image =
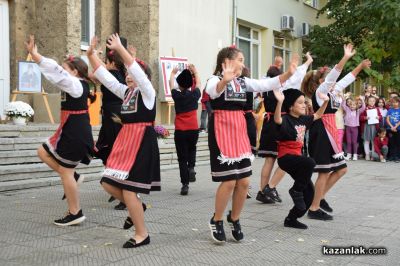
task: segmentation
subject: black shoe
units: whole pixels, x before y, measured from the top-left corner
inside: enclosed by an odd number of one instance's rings
[[[76,225],[81,223],[87,218],[83,215],[82,210],[78,210],[80,211],[75,215],[68,212],[67,215],[60,219],[55,220],[54,223],[55,224],[59,226],[65,226]]]
[[[231,211],[229,211],[229,213],[227,216],[227,221],[231,228],[232,235],[235,240],[237,241],[241,241],[244,237],[239,220],[235,221],[232,220],[231,215]]]
[[[247,192],[246,199],[251,199],[252,197],[249,190]]]
[[[108,201],[108,202],[112,202],[116,200],[115,197],[112,196],[111,195]]]
[[[126,209],[126,205],[122,202],[121,202],[113,208],[116,210],[125,210]]]
[[[211,231],[211,235],[213,240],[217,243],[221,244],[226,242],[226,237],[223,226],[223,221],[214,221],[214,217],[212,217],[209,223],[209,227]]]
[[[131,228],[134,224],[131,218],[128,216],[125,221],[123,227],[123,229],[127,230]],[[142,203],[143,211],[145,212],[147,208],[146,204]]]
[[[264,189],[263,192],[263,194],[267,196],[273,200],[273,201],[278,202],[282,202],[282,201],[279,196],[275,188],[270,188],[268,184]]]
[[[75,172],[74,173],[74,178],[78,185],[78,186],[83,183],[84,177],[84,176],[79,174]],[[66,196],[64,192],[62,199],[62,200],[66,199]]]
[[[307,229],[308,227],[308,226],[300,222],[296,219],[291,219],[287,217],[286,217],[284,221],[284,226],[286,227],[290,227],[298,229]]]
[[[324,199],[323,198],[320,202],[320,208],[327,212],[331,213],[332,211],[333,213],[333,209],[329,206],[328,202]]]
[[[144,245],[148,245],[150,242],[150,237],[148,234],[147,238],[142,241],[143,242],[137,243],[135,239],[132,238],[130,239],[125,243],[124,242],[123,248],[136,248]]]
[[[276,202],[268,196],[263,193],[260,191],[259,191],[256,197],[256,201],[257,200],[263,203],[268,204],[272,204]]]
[[[196,180],[196,173],[194,169],[195,168],[189,168],[189,182],[195,182]]]
[[[333,220],[333,216],[330,215],[320,209],[319,209],[316,211],[308,210],[308,212],[307,216],[311,219],[322,220],[322,221]]]
[[[183,195],[188,195],[189,189],[189,185],[187,184],[183,184],[181,190],[180,194]]]
[[[303,211],[306,210],[306,205],[304,201],[304,197],[303,192],[301,192],[295,191],[292,187],[289,191],[289,193],[293,201],[296,208]]]

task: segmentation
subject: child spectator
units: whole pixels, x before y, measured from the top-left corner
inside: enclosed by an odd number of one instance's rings
[[[357,152],[358,148],[358,137],[359,129],[360,123],[359,125],[360,114],[364,112],[365,108],[365,103],[361,100],[362,106],[358,108],[355,100],[350,99],[350,101],[342,101],[342,107],[345,112],[344,121],[346,136],[346,150],[347,154],[345,158],[347,160],[354,159],[352,160],[357,160],[358,158]],[[345,103],[348,102],[348,105]]]
[[[379,161],[385,163],[388,152],[388,139],[386,136],[386,132],[385,128],[381,128],[378,130],[378,134],[374,139],[374,149],[372,152],[372,157],[374,161]]]
[[[378,99],[378,107],[380,111],[382,116],[382,120],[380,124],[380,128],[385,127],[385,123],[388,109],[387,111],[386,106],[385,99],[382,97]]]
[[[399,157],[400,149],[400,136],[399,132],[400,128],[400,116],[399,101],[400,101],[399,97],[395,97],[391,99],[392,106],[388,111],[386,120],[389,136],[389,146],[390,156],[389,154],[390,159],[396,162],[400,162],[400,155]]]
[[[367,161],[370,160],[370,151],[374,149],[373,145],[373,141],[380,123],[378,122],[382,120],[382,117],[378,107],[376,107],[376,98],[370,95],[367,99],[367,106],[363,113],[361,114],[360,119],[361,124],[362,136],[364,143],[365,158]],[[376,117],[371,117],[371,113],[370,110],[374,110],[375,108],[376,112]],[[376,123],[372,120],[376,119],[379,121]],[[370,144],[372,145],[372,149],[370,149]]]

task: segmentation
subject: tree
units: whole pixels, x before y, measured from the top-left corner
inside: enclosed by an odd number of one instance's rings
[[[352,42],[357,48],[357,54],[347,67],[348,69],[352,68],[364,58],[369,58],[372,62],[372,69],[367,74],[372,76],[380,83],[386,87],[400,88],[400,2],[396,0],[329,0],[325,6],[319,11],[318,16],[325,13],[335,22],[325,27],[315,26],[310,35],[310,39],[311,43],[310,47],[314,54],[319,55],[314,62],[318,65],[332,65],[341,57],[343,43]]]

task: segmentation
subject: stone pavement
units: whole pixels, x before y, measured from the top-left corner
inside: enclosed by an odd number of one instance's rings
[[[288,175],[278,188],[284,203],[272,205],[261,205],[253,199],[247,200],[241,221],[245,235],[245,241],[239,244],[232,241],[227,226],[225,227],[229,241],[223,246],[214,245],[210,239],[210,234],[207,224],[213,212],[213,197],[217,184],[210,181],[209,165],[197,167],[197,182],[190,185],[190,195],[185,197],[179,195],[180,189],[178,170],[170,170],[162,173],[162,192],[155,192],[143,198],[150,208],[145,212],[146,221],[151,237],[151,244],[135,250],[121,249],[122,244],[133,234],[131,230],[126,231],[121,228],[127,212],[113,210],[114,205],[107,202],[108,197],[97,181],[84,183],[81,188],[81,203],[87,219],[81,226],[61,228],[52,224],[53,220],[63,215],[67,204],[60,200],[63,192],[60,186],[12,192],[4,192],[0,194],[0,265],[183,265],[369,265],[398,265],[400,260],[400,164],[358,161],[350,163],[349,172],[338,184],[329,195],[327,199],[334,209],[334,220],[327,222],[311,220],[306,217],[302,219],[310,228],[303,231],[283,227],[283,220],[292,204],[287,191],[293,182]],[[347,246],[386,247],[389,254],[377,256],[322,256],[322,245],[335,246]],[[262,159],[257,159],[253,165],[252,194],[256,195]]]

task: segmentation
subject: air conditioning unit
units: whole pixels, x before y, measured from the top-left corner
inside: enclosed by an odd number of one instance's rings
[[[301,36],[303,37],[307,37],[309,34],[310,33],[311,25],[308,23],[303,22],[302,24],[301,31]]]
[[[289,15],[283,15],[281,18],[281,30],[294,30],[294,17]]]

